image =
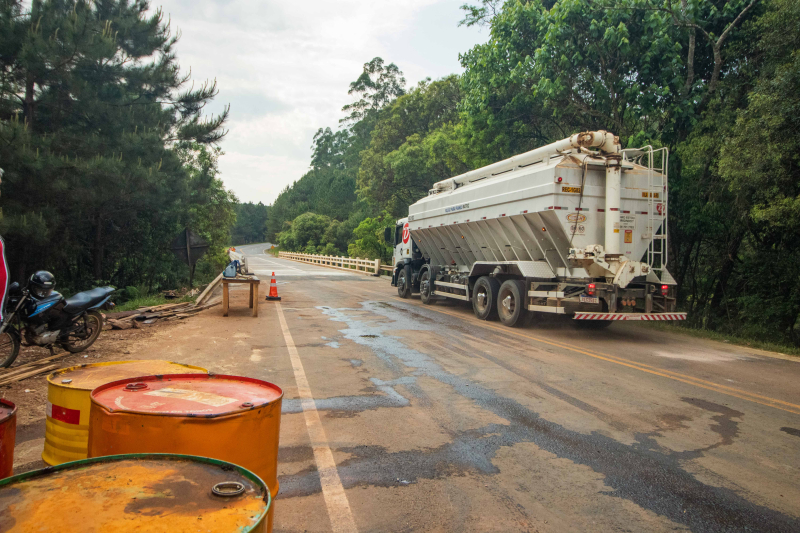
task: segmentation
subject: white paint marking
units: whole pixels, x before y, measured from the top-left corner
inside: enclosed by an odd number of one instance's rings
[[[357,532],[357,528],[331,451],[304,370],[299,354],[295,346],[281,307],[280,303],[276,302],[276,308],[285,341],[292,365],[304,416],[320,479],[322,489],[332,528],[334,532]]]

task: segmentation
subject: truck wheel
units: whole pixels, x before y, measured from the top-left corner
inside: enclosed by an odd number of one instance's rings
[[[500,287],[499,281],[494,278],[487,276],[483,276],[477,280],[474,287],[472,301],[474,313],[480,320],[488,320],[496,318],[498,314],[496,305],[497,297]]]
[[[525,282],[517,280],[506,280],[500,287],[497,298],[497,311],[501,322],[505,325],[511,327],[517,327],[525,325],[528,312],[525,303],[526,298],[525,291]]]
[[[400,297],[406,299],[411,297],[411,286],[410,282],[411,276],[411,270],[410,265],[406,265],[405,267],[398,272],[397,282],[396,282],[398,294]]]
[[[423,303],[428,305],[433,304],[435,300],[432,293],[433,292],[431,278],[431,272],[429,268],[424,268],[420,276],[420,297]]]

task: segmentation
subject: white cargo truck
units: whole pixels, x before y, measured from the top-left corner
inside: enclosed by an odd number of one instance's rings
[[[564,314],[587,326],[602,327],[616,320],[683,320],[686,314],[675,312],[675,282],[667,270],[667,202],[668,152],[666,148],[621,149],[618,137],[606,131],[586,132],[434,184],[428,195],[409,207],[409,217],[398,220],[395,228],[386,228],[385,239],[394,244],[392,284],[404,299],[417,292],[425,305],[446,298],[470,302],[478,319],[498,318],[508,326],[521,326],[540,313]]]

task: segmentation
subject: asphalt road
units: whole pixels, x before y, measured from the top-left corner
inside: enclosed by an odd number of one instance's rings
[[[403,301],[385,279],[273,258],[263,253],[264,245],[243,246],[250,268],[262,278],[261,295],[267,293],[270,274],[275,271],[281,303],[261,301],[258,318],[250,317],[246,287],[233,287],[230,316],[222,319],[218,306],[158,332],[130,349],[129,358],[165,358],[206,367],[214,371],[263,378],[284,389],[279,466],[280,492],[276,502],[275,531],[401,531],[800,531],[800,359],[673,334],[634,324],[616,324],[603,331],[577,331],[569,321],[546,320],[524,329],[509,329],[496,322],[478,322],[468,306],[455,302],[424,306],[417,297]]]
[[[663,332],[639,325],[617,324],[602,332],[576,330],[569,321],[549,319],[525,329],[509,329],[496,322],[478,322],[467,305],[455,302],[424,306],[417,298],[401,300],[385,279],[272,258],[255,246],[246,248],[251,267],[264,278],[275,270],[286,324],[297,347],[355,525],[360,531],[542,531],[589,530],[800,531],[800,359]],[[325,531],[331,526],[325,504],[317,497],[322,488],[292,377],[286,375],[285,431],[282,435],[283,472],[276,525],[285,530]],[[289,358],[281,335],[276,335],[273,359],[285,361]],[[265,303],[266,321],[276,312]]]

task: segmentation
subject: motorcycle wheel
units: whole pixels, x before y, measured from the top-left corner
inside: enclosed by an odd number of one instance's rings
[[[0,336],[0,368],[6,368],[11,366],[18,356],[20,349],[20,339],[15,331],[5,330]]]
[[[83,329],[87,334],[84,336],[78,336],[72,333],[68,336],[67,340],[60,341],[59,344],[66,350],[72,353],[77,353],[85,350],[91,346],[96,340],[102,330],[103,324],[103,317],[98,311],[88,311],[77,320],[83,321]]]

